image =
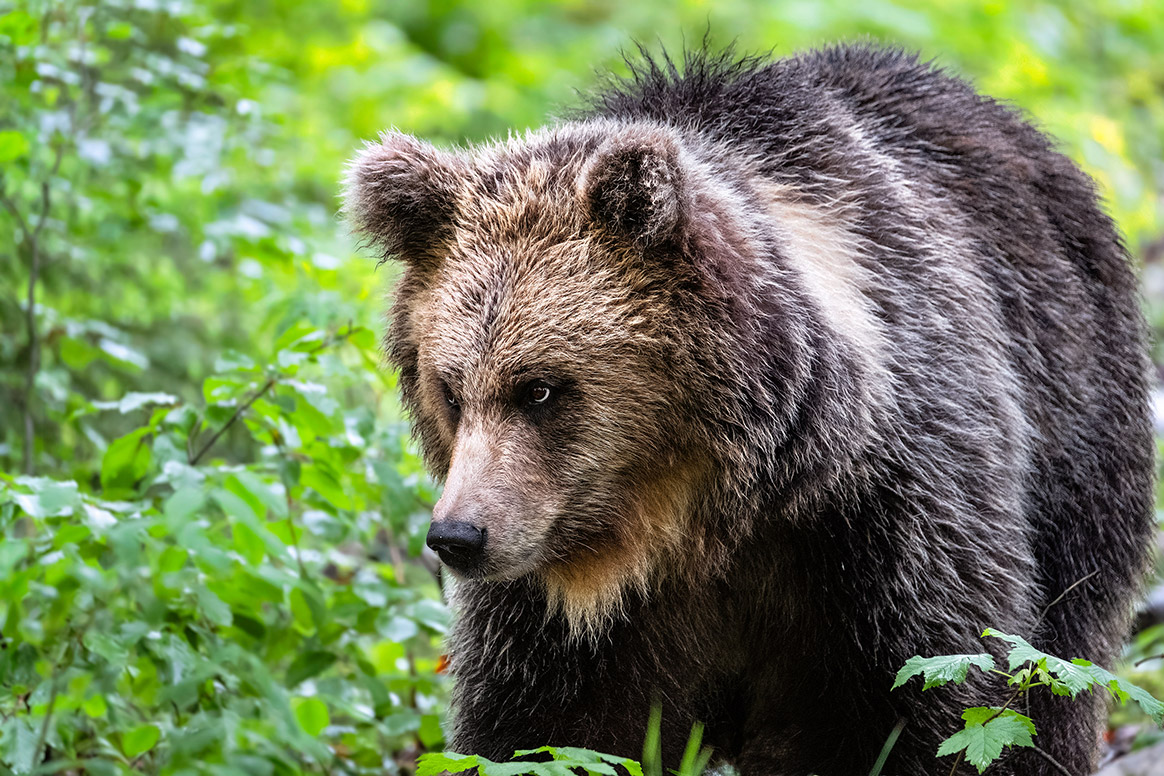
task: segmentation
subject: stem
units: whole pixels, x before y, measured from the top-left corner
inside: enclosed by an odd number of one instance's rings
[[[215,443],[241,416],[255,402],[274,386],[277,381],[275,377],[269,377],[261,388],[249,397],[246,402],[239,406],[225,424],[213,434],[207,442],[189,461],[190,466],[197,465],[199,461],[210,449]]]
[[[40,366],[40,339],[36,319],[36,286],[39,280],[41,265],[40,237],[46,224],[52,203],[51,181],[58,173],[64,154],[64,143],[59,143],[56,148],[52,168],[41,184],[40,211],[36,224],[31,229],[12,199],[5,194],[0,194],[0,202],[12,215],[23,236],[22,244],[29,258],[29,275],[26,300],[26,323],[29,357],[22,402],[24,413],[24,432],[25,438],[23,464],[25,475],[34,474],[35,421],[33,415],[33,406],[35,382]]]
[[[1032,743],[1031,748],[1043,757],[1053,766],[1059,771],[1067,776],[1075,776],[1066,767],[1055,759],[1048,753]]]
[[[948,776],[955,776],[957,768],[963,758],[965,752],[965,748],[959,752],[957,757],[950,771]]]
[[[1061,601],[1077,587],[1096,575],[1099,571],[1097,569],[1074,582],[1044,608],[1037,619],[1032,631],[1036,630],[1042,622],[1051,608]]]
[[[1138,667],[1144,663],[1153,660],[1157,659],[1164,658],[1164,653],[1159,653],[1161,654],[1156,654],[1145,657],[1137,661],[1133,665],[1134,667]]]
[[[249,397],[245,403],[238,407],[232,415],[220,429],[214,433],[204,446],[188,461],[191,466],[196,465],[222,435],[240,418],[243,413],[276,384],[278,378],[273,376],[268,378],[261,388]],[[314,355],[345,340],[351,335],[353,327],[350,321],[344,331],[328,338],[312,349],[306,352],[310,355]]]
[[[61,653],[60,657],[53,669],[50,694],[45,714],[34,750],[33,765],[38,765],[42,762],[48,733],[53,715],[56,701],[59,694],[60,677],[62,665],[71,661],[74,647],[71,641]]]

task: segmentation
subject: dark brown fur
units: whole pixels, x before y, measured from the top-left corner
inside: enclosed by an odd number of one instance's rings
[[[985,626],[1021,634],[1048,651],[1107,662],[1115,656],[1146,561],[1151,522],[1152,446],[1147,413],[1144,329],[1126,253],[1085,176],[1018,115],[909,56],[860,47],[840,47],[772,63],[696,55],[680,70],[649,61],[573,121],[470,152],[445,152],[397,133],[368,148],[352,167],[347,205],[357,228],[408,267],[397,290],[388,347],[429,465],[447,484],[433,521],[469,521],[487,531],[483,561],[454,587],[458,620],[449,646],[455,683],[452,748],[496,758],[548,743],[638,755],[652,697],[662,700],[665,756],[674,763],[693,721],[706,722],[708,743],[746,774],[866,774],[893,725],[906,722],[885,773],[921,775],[945,769],[933,756],[966,705],[1001,703],[1004,687],[983,679],[962,688],[888,690],[895,672],[911,655],[982,651]],[[1102,703],[1047,697],[1032,704],[1039,745],[1075,774],[1094,765]],[[1029,749],[1008,758],[996,772],[1040,775],[1059,771]],[[549,385],[553,403],[532,402],[530,386]]]

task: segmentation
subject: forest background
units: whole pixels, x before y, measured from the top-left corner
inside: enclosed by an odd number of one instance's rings
[[[1162,0],[1095,2],[964,0],[946,3],[826,0],[680,2],[385,0],[0,0],[0,773],[333,774],[410,771],[418,752],[442,748],[446,685],[438,655],[449,615],[421,549],[436,486],[423,472],[378,347],[393,269],[358,253],[336,211],[345,160],[382,129],[393,126],[446,145],[478,142],[541,124],[597,81],[596,71],[625,71],[619,54],[638,41],[673,53],[698,40],[780,55],[825,42],[865,38],[915,49],[1028,111],[1097,181],[1142,271],[1157,344],[1164,317],[1164,7]],[[1128,664],[1164,651],[1164,628],[1148,618],[1128,650]],[[1126,671],[1161,696],[1164,680],[1158,659]],[[1139,717],[1119,710],[1112,726],[1147,732]]]

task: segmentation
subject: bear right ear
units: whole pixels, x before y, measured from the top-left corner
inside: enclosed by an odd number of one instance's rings
[[[669,134],[655,129],[645,130],[637,129],[614,137],[601,147],[583,170],[579,186],[579,195],[592,223],[606,231],[643,248],[660,244],[675,236],[682,220],[684,185],[678,145]]]
[[[457,212],[456,195],[464,178],[466,166],[461,158],[403,133],[383,133],[378,144],[369,144],[349,165],[344,194],[344,213],[356,230],[379,249],[384,260],[398,256],[413,265],[437,260],[441,248],[451,237]]]

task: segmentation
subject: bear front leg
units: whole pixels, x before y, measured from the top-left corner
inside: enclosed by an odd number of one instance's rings
[[[511,760],[514,751],[549,745],[583,747],[610,754],[640,759],[653,703],[660,703],[662,710],[661,742],[664,765],[677,768],[695,717],[689,705],[691,672],[683,669],[680,656],[670,655],[667,643],[655,641],[634,617],[619,620],[600,636],[571,633],[562,617],[546,613],[544,600],[531,583],[521,582],[462,584],[453,597],[458,616],[450,638],[450,672],[454,680],[450,749],[465,754],[476,754],[495,760]],[[669,661],[674,670],[661,670]]]

